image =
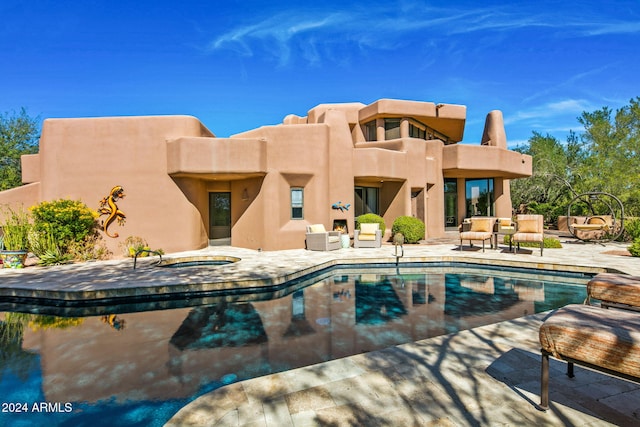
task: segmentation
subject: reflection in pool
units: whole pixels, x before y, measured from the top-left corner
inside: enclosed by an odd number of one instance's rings
[[[162,425],[183,406],[198,396],[228,383],[440,335],[584,301],[586,276],[543,276],[512,271],[483,270],[454,266],[395,270],[366,267],[366,275],[353,270],[342,269],[293,285],[276,298],[268,298],[263,294],[227,296],[176,302],[168,310],[166,303],[135,304],[136,312],[129,306],[91,307],[60,311],[74,317],[57,317],[53,308],[48,315],[19,313],[19,306],[0,314],[0,393],[3,402],[49,402],[72,403],[72,412],[16,414],[0,412],[0,425],[62,425]]]

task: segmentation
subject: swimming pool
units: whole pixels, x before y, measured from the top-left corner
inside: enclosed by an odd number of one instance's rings
[[[176,298],[169,301],[137,302],[130,304],[58,307],[18,304],[0,315],[0,401],[6,410],[0,413],[0,425],[162,425],[182,407],[200,395],[233,382],[453,332],[539,312],[584,300],[589,276],[577,274],[552,274],[535,270],[505,269],[495,270],[464,265],[431,265],[397,269],[388,267],[354,266],[325,270],[316,275],[299,279],[275,290],[252,293],[233,293]],[[16,405],[25,403],[27,412],[17,413]],[[47,412],[34,412],[34,407],[39,410],[42,402]],[[19,313],[17,308],[28,309],[31,313]]]

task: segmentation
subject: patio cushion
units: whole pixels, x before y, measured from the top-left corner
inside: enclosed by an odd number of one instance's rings
[[[478,232],[470,231],[468,232],[464,232],[460,233],[460,239],[463,240],[487,240],[491,238],[493,233],[489,232]]]
[[[544,237],[542,233],[536,233],[527,232],[523,233],[517,233],[513,235],[513,237],[514,241],[525,242],[542,242]]]
[[[512,221],[511,218],[499,218],[498,220],[500,225],[503,226],[510,226]]]
[[[539,233],[540,231],[538,228],[538,221],[536,220],[529,219],[526,219],[518,221],[518,225],[517,230],[520,233]]]
[[[374,234],[374,236],[376,232],[379,228],[379,225],[376,223],[364,223],[360,225],[360,229],[362,234]]]
[[[543,350],[547,351],[555,357],[562,360],[563,356],[621,373],[637,377],[640,372],[640,313],[626,310],[608,309],[585,305],[572,304],[564,307],[552,313],[544,322],[539,331],[539,339]]]
[[[472,218],[471,223],[471,232],[490,232],[491,224],[491,220],[489,219],[482,219]]]
[[[360,225],[360,231],[358,237],[359,240],[364,241],[372,241],[376,240],[376,232],[379,228],[379,225],[376,223],[364,223]]]
[[[625,304],[637,307],[640,307],[640,277],[611,273],[600,273],[590,280],[587,285],[587,291],[590,298],[594,298],[602,301]]]
[[[309,226],[309,231],[312,233],[321,233],[326,232],[326,230],[323,224],[314,224]]]

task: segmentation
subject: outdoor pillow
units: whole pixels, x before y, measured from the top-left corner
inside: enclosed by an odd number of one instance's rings
[[[469,231],[476,232],[490,232],[490,220],[488,219],[477,219],[473,218],[471,221],[471,230]]]
[[[538,229],[538,220],[530,219],[526,219],[528,220],[519,220],[518,223],[517,232],[522,233],[541,233]]]
[[[499,221],[500,226],[504,227],[507,226],[511,226],[511,218],[500,218]]]
[[[323,224],[315,224],[309,226],[309,229],[311,233],[321,233],[326,232],[326,231]]]
[[[359,241],[375,241],[376,239],[376,235],[374,234],[363,233],[359,233],[358,238]]]
[[[360,235],[364,234],[375,235],[377,230],[379,229],[379,225],[376,223],[362,223],[364,224],[360,224]]]

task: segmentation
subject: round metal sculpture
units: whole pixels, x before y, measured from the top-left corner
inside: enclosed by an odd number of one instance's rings
[[[606,242],[615,240],[620,237],[624,230],[624,208],[620,200],[612,194],[604,192],[588,192],[576,196],[568,205],[567,222],[569,230],[574,237],[583,241]]]

